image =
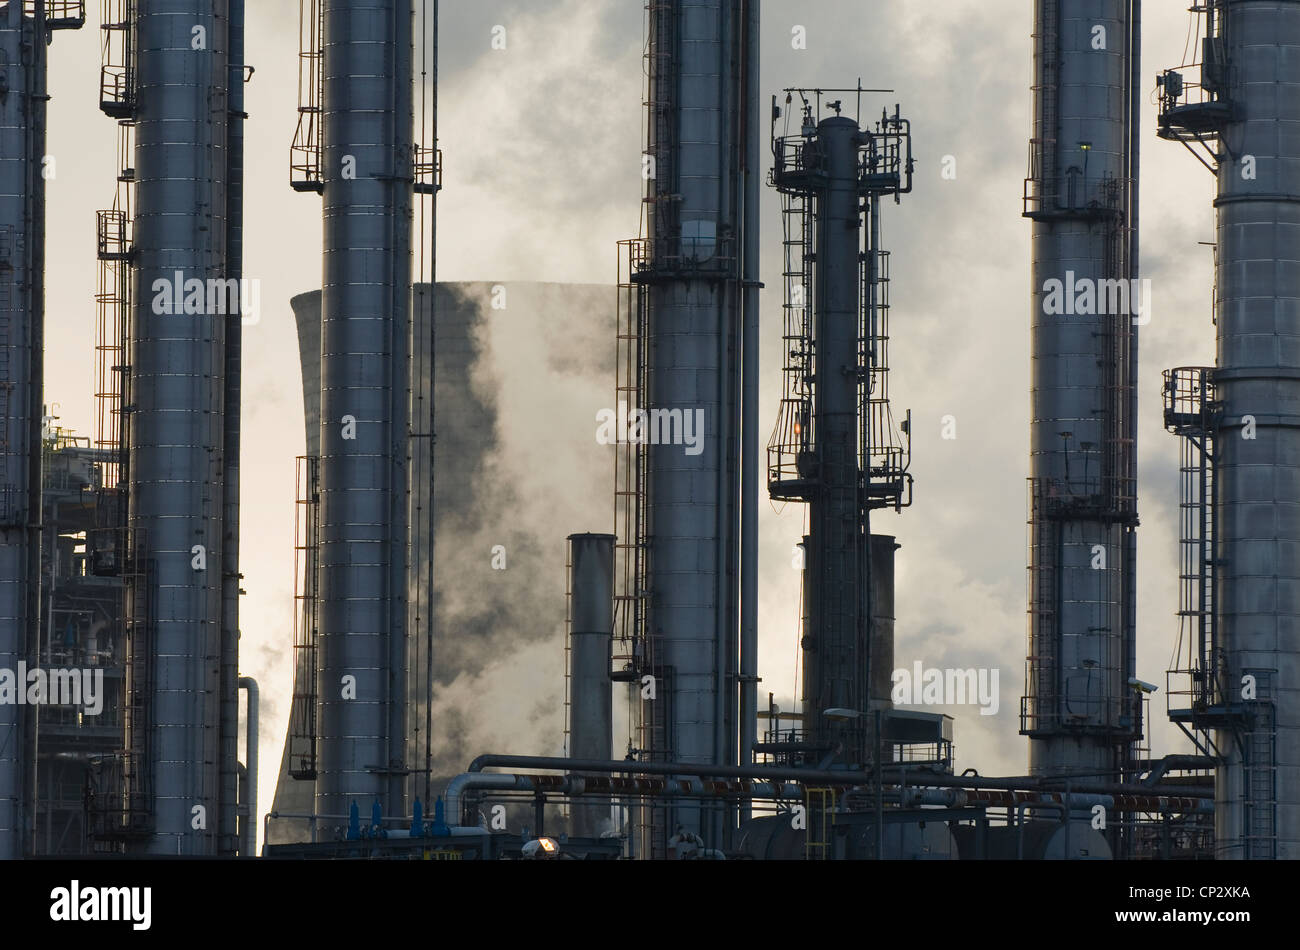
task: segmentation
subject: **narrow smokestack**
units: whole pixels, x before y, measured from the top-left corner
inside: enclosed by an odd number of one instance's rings
[[[613,626],[613,560],[615,536],[607,534],[574,534],[569,537],[570,586],[569,677],[569,756],[580,759],[608,761],[612,758],[612,684],[610,679],[611,641]],[[572,831],[576,836],[598,837],[609,817],[609,806],[605,805],[571,805]]]

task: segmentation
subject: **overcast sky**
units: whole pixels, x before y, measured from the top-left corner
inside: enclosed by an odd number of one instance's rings
[[[892,392],[896,414],[913,410],[915,506],[873,518],[873,530],[898,536],[896,666],[998,667],[1001,713],[985,718],[973,707],[955,709],[958,768],[976,767],[984,774],[1022,774],[1027,742],[1016,734],[1026,651],[1026,484],[1028,453],[1029,222],[1020,216],[1030,130],[1032,5],[1019,0],[817,0],[811,3],[770,0],[763,5],[762,77],[765,94],[787,86],[868,86],[897,90],[871,104],[871,113],[897,100],[912,121],[918,165],[914,193],[886,207],[884,233],[892,268]],[[643,3],[632,0],[442,0],[440,122],[446,174],[440,203],[438,276],[444,280],[614,282],[617,240],[637,236],[641,188]],[[294,458],[304,452],[297,352],[289,297],[320,286],[320,201],[288,187],[288,149],[295,126],[297,2],[253,0],[248,5],[247,59],[257,69],[248,91],[245,275],[261,281],[262,321],[245,330],[242,672],[259,678],[263,694],[261,803],[269,805],[285,723],[291,672]],[[1164,675],[1176,637],[1176,439],[1161,429],[1160,370],[1212,362],[1211,273],[1212,179],[1184,149],[1154,137],[1154,76],[1182,61],[1188,25],[1183,3],[1145,4],[1141,269],[1153,281],[1153,317],[1142,336],[1140,378],[1139,676],[1162,686],[1153,703],[1153,752],[1182,751],[1177,731],[1164,722]],[[66,427],[92,434],[95,261],[94,210],[111,206],[116,173],[114,122],[97,111],[100,34],[94,22],[78,34],[59,33],[51,53],[49,150],[58,163],[48,191],[48,313],[46,393]],[[798,573],[791,567],[792,546],[803,532],[803,509],[762,504],[760,702],[770,689],[790,709],[797,649]],[[777,195],[766,188],[763,209],[763,440],[771,430],[780,386],[780,221]],[[610,530],[613,498],[592,500],[589,521],[570,530]],[[940,439],[942,416],[956,416],[958,439]],[[807,50],[791,49],[791,29],[806,27]],[[495,25],[506,27],[507,49],[490,48]],[[940,177],[947,155],[956,157],[956,180]],[[536,386],[546,385],[546,366],[537,365]]]

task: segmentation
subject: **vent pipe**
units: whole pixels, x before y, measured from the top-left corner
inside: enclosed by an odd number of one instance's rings
[[[569,706],[569,756],[580,759],[607,760],[612,759],[612,685],[610,677],[613,618],[613,560],[615,536],[608,534],[575,534],[569,536],[570,553]],[[610,818],[608,807],[575,804],[571,810],[573,835],[597,838]]]

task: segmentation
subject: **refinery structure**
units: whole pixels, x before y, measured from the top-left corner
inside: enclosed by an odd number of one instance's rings
[[[240,665],[241,426],[245,253],[246,0],[0,1],[0,859],[62,855],[375,859],[1300,859],[1300,443],[1300,346],[1300,1],[1210,0],[1192,8],[1196,55],[1158,77],[1158,128],[1143,128],[1142,0],[1034,0],[1031,121],[1023,198],[1005,211],[1032,233],[1030,271],[1027,649],[1017,729],[1026,767],[1002,778],[955,766],[956,719],[897,699],[895,673],[908,636],[894,581],[909,555],[906,508],[925,505],[926,461],[912,458],[913,415],[890,399],[909,288],[892,282],[888,234],[905,232],[922,178],[907,95],[830,75],[820,87],[765,87],[759,54],[767,6],[756,0],[650,0],[645,4],[644,97],[626,108],[644,133],[639,234],[617,243],[617,285],[512,285],[544,319],[582,311],[607,343],[595,381],[607,395],[593,520],[529,542],[546,554],[511,570],[524,606],[494,603],[491,578],[449,563],[476,535],[471,516],[513,496],[489,485],[489,441],[515,406],[484,392],[471,372],[498,287],[437,279],[437,214],[444,181],[438,114],[438,0],[299,0],[297,120],[287,186],[320,205],[320,286],[293,298],[307,433],[296,484],[282,486],[295,517],[292,688],[275,800],[257,803],[259,687]],[[96,217],[94,432],[84,437],[56,426],[43,376],[46,283],[59,277],[45,250],[46,75],[66,30],[93,30],[98,12],[102,56],[99,107],[116,128],[115,193]],[[1214,176],[1216,364],[1164,371],[1164,423],[1177,437],[1179,487],[1138,480],[1139,332],[1148,317],[1139,252],[1139,154],[1158,137],[1182,145]],[[435,694],[467,669],[468,643],[553,620],[563,626],[564,731],[550,748],[449,748]],[[798,612],[799,708],[761,701],[759,508],[770,500],[802,509]],[[1176,628],[1138,629],[1138,535],[1144,497],[1177,492],[1179,600]],[[780,270],[763,273],[760,206],[779,200]],[[1176,643],[1167,681],[1140,679],[1138,644]],[[1150,752],[1153,719],[1168,717],[1186,741],[1165,755]],[[779,351],[759,350],[761,301],[779,324]],[[760,365],[779,368],[778,398],[760,397]]]

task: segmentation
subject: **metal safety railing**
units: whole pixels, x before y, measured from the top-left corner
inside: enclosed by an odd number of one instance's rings
[[[805,859],[810,860],[829,860],[831,856],[831,840],[837,796],[837,789],[828,787],[824,788],[806,787],[805,792]]]
[[[320,517],[319,473],[320,461],[319,456],[302,456],[297,459],[294,556],[295,596],[293,651],[294,659],[294,675],[288,738],[288,766],[291,777],[300,780],[313,780],[317,774],[317,760],[318,590],[319,521]]]
[[[1277,820],[1278,774],[1275,696],[1273,683],[1276,670],[1243,669],[1243,674],[1252,677],[1255,685],[1255,696],[1250,702],[1251,716],[1242,736],[1244,783],[1244,853],[1240,856],[1246,859],[1271,860],[1277,858]]]
[[[769,491],[776,497],[791,500],[806,500],[815,474],[815,420],[813,410],[816,392],[815,356],[817,344],[812,316],[812,300],[815,292],[812,247],[814,241],[811,229],[814,221],[810,195],[800,190],[782,194],[783,216],[783,392],[774,429],[767,446]]]
[[[299,0],[298,105],[298,119],[290,151],[290,186],[297,191],[323,192],[322,172],[323,134],[322,108],[323,96],[323,62],[322,47],[323,25],[323,6],[320,0]]]
[[[626,439],[615,445],[615,567],[613,667],[616,675],[634,681],[647,661],[643,633],[647,596],[649,550],[645,538],[648,452],[639,441]],[[646,323],[649,305],[649,288],[631,280],[638,262],[644,259],[643,241],[637,240],[621,241],[617,309],[615,413],[644,407],[646,395]]]
[[[120,119],[133,117],[136,111],[135,20],[135,0],[101,0],[102,59],[100,85],[100,108],[107,115]]]
[[[414,176],[415,180],[415,194],[430,195],[441,192],[443,170],[442,151],[435,147],[426,147],[416,144],[415,149]]]
[[[51,30],[79,29],[85,25],[86,19],[85,0],[25,0],[24,12],[31,18],[43,7],[46,29]]]
[[[1180,367],[1164,372],[1164,422],[1167,429],[1181,437],[1179,484],[1179,636],[1174,668],[1168,671],[1166,697],[1170,711],[1187,707],[1193,716],[1193,723],[1226,705],[1227,654],[1218,646],[1214,615],[1216,512],[1214,502],[1216,425],[1220,414],[1214,367]]]

